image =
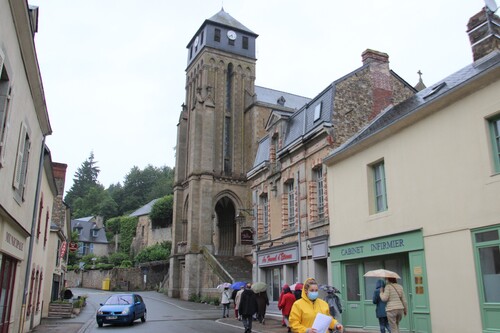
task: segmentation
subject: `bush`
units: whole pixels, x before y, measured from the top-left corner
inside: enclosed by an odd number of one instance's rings
[[[156,244],[148,247],[140,251],[135,258],[135,263],[141,263],[162,260],[166,260],[170,256],[171,246],[171,242],[165,241],[160,244]]]
[[[196,302],[197,303],[201,302],[201,298],[199,294],[191,294],[188,299],[188,301],[192,302]]]
[[[96,263],[95,269],[102,270],[108,270],[113,268],[114,266],[113,264],[99,263],[97,265]]]
[[[123,260],[120,266],[120,268],[129,268],[133,266],[132,262],[129,260]]]
[[[153,228],[164,228],[172,225],[173,213],[173,195],[167,195],[157,200],[152,207],[150,214],[150,220],[151,218]]]
[[[110,264],[111,264],[115,267],[119,267],[124,260],[130,260],[130,258],[128,254],[121,252],[118,252],[111,254],[108,259]]]

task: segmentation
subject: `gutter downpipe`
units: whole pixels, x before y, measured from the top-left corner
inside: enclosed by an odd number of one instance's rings
[[[43,135],[38,172],[38,176],[35,195],[35,202],[33,207],[33,211],[31,231],[26,268],[22,302],[20,319],[19,328],[19,333],[24,333],[24,325],[26,310],[26,304],[29,285],[32,257],[34,238],[33,236],[35,232],[38,206],[41,188],[41,184],[43,168],[45,151],[45,147],[46,135]]]

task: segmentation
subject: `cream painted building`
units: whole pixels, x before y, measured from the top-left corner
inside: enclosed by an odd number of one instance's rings
[[[31,242],[36,231],[35,226],[37,215],[44,156],[45,138],[52,133],[46,106],[42,82],[35,50],[34,37],[36,30],[38,12],[37,8],[29,8],[26,1],[0,0],[0,185],[0,275],[2,279],[2,286],[0,298],[0,332],[18,332],[23,325],[28,300],[23,291],[29,284],[30,272],[33,261],[31,257]]]
[[[409,303],[409,315],[403,319],[401,327],[404,332],[500,332],[500,82],[499,17],[487,10],[483,10],[469,20],[468,31],[472,46],[474,62],[403,102],[383,112],[366,127],[324,159],[327,168],[329,195],[331,280],[341,289],[344,303],[343,323],[349,331],[379,331],[372,298],[376,279],[362,277],[367,270],[385,268],[398,272]]]

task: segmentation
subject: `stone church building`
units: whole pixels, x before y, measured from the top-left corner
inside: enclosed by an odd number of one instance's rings
[[[361,67],[333,83],[317,96],[311,99],[255,85],[256,65],[256,40],[259,36],[222,10],[204,22],[189,41],[185,86],[186,94],[178,124],[174,196],[174,217],[172,233],[172,250],[168,283],[168,296],[187,299],[192,295],[205,295],[214,293],[217,285],[223,282],[260,280],[271,284],[270,293],[279,291],[282,284],[300,281],[309,273],[324,276],[324,283],[328,283],[328,263],[324,258],[317,262],[318,272],[314,270],[315,261],[311,259],[311,269],[304,268],[313,253],[307,253],[307,248],[320,244],[327,252],[328,238],[328,211],[318,212],[317,200],[321,200],[321,206],[327,208],[326,176],[320,172],[322,159],[332,149],[340,145],[389,105],[397,103],[416,93],[415,89],[390,70],[387,54],[371,50],[363,51]],[[281,252],[293,259],[276,265],[262,265],[261,260],[272,255],[278,257]],[[310,222],[317,230],[309,235],[305,233]]]

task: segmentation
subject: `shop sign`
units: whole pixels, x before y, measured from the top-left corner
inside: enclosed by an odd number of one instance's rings
[[[298,262],[298,256],[297,247],[292,249],[288,249],[280,251],[263,254],[258,254],[258,263],[260,267],[280,265],[294,262]]]
[[[26,248],[25,243],[26,239],[19,234],[15,229],[11,228],[8,224],[4,224],[4,230],[1,237],[0,246],[0,251],[4,252],[16,258],[16,259],[20,259],[24,258],[24,251]]]
[[[78,244],[77,242],[73,242],[73,241],[69,243],[69,250],[70,252],[74,252],[78,250]]]
[[[67,246],[67,242],[65,241],[63,241],[60,249],[60,258],[64,258],[64,256],[66,252]]]
[[[396,253],[405,252],[423,249],[423,239],[421,231],[416,231],[404,234],[400,234],[361,242],[353,243],[347,245],[337,246],[332,248],[332,257],[333,261],[353,259],[367,257]]]
[[[241,231],[241,244],[246,245],[252,245],[253,243],[253,232],[250,230],[245,230]]]

